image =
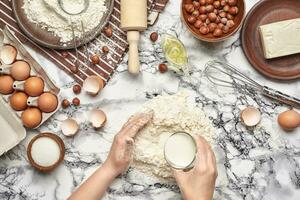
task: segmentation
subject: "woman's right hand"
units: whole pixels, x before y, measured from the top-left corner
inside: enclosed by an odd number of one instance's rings
[[[199,136],[195,138],[197,145],[197,153],[194,168],[186,172],[181,170],[172,170],[177,183],[185,200],[212,200],[215,187],[215,183],[217,176],[216,158],[210,146],[206,140],[203,137]]]

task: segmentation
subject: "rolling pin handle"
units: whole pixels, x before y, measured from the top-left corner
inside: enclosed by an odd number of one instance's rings
[[[138,51],[138,45],[140,37],[140,32],[138,31],[128,31],[127,34],[127,38],[129,45],[129,50],[128,67],[128,71],[132,74],[136,75],[139,73],[140,65]]]

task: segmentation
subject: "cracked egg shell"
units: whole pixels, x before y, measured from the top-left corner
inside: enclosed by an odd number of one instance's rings
[[[105,113],[101,110],[97,109],[93,109],[95,110],[90,111],[89,117],[89,121],[95,129],[99,129],[99,128],[103,127],[106,122],[107,118]]]
[[[0,50],[0,58],[4,64],[11,64],[16,60],[17,54],[17,49],[14,47],[10,45],[4,45]]]
[[[102,90],[104,86],[104,82],[100,77],[96,76],[92,75],[94,76],[90,76],[85,79],[83,83],[83,88],[82,86],[83,90],[84,90],[89,94],[93,96],[96,96],[100,91],[101,90]]]
[[[72,119],[73,118],[69,118],[65,120],[64,120],[61,125],[61,129],[63,134],[68,137],[74,136],[78,131],[79,129],[79,125],[76,120]]]
[[[261,118],[261,114],[259,110],[254,107],[250,106],[246,108],[241,112],[241,116],[240,116],[242,121],[246,126],[251,127],[255,126],[260,122]]]
[[[28,78],[29,78],[30,74],[30,71],[31,69],[28,63],[24,61],[17,61],[13,63],[11,68],[10,71],[11,75],[15,80],[22,81]]]

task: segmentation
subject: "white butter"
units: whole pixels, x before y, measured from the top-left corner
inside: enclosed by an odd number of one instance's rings
[[[260,30],[261,38],[264,50],[264,55],[266,59],[269,59],[284,56],[300,53],[300,18],[295,19],[287,20],[269,24],[260,26]]]

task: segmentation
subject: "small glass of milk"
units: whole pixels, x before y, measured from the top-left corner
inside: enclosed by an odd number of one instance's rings
[[[170,166],[176,169],[188,169],[193,167],[196,155],[197,150],[196,143],[194,139],[189,133],[183,132],[176,132],[169,137],[165,143],[164,148],[164,155],[166,160]]]

